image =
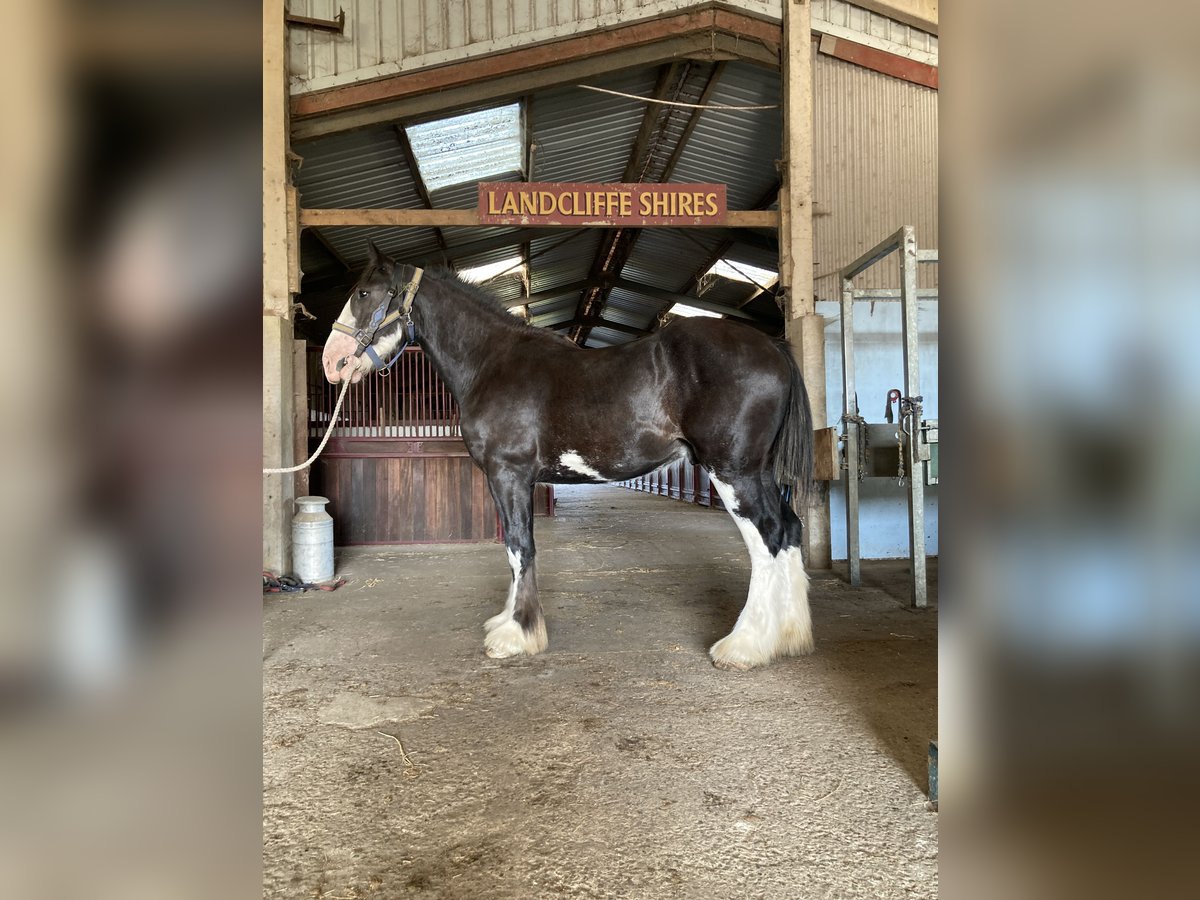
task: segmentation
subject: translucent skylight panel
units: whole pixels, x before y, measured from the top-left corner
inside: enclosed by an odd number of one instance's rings
[[[459,270],[458,274],[461,279],[477,284],[481,284],[501,275],[523,275],[525,270],[524,261],[519,255],[494,262]]]
[[[453,185],[483,180],[491,176],[522,170],[520,112],[519,103],[483,110],[407,127],[406,131],[423,180],[430,192]]]
[[[688,317],[707,317],[724,318],[721,314],[705,309],[679,303],[675,303],[669,310],[670,314]]]
[[[759,286],[765,288],[772,286],[778,279],[778,272],[727,259],[719,259],[707,272],[705,276],[718,275],[728,279]]]

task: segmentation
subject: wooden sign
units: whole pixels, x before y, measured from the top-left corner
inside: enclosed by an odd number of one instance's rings
[[[478,211],[480,223],[492,225],[566,225],[689,226],[724,224],[726,217],[726,189],[724,184],[582,183],[480,182]]]

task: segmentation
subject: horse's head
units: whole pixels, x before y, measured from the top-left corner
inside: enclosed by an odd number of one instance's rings
[[[408,315],[419,278],[420,269],[396,263],[381,252],[373,242],[368,242],[369,261],[354,287],[326,342],[322,358],[324,371],[329,382],[338,384],[345,370],[352,372],[351,381],[357,384],[365,373],[382,366],[402,346],[410,320]]]

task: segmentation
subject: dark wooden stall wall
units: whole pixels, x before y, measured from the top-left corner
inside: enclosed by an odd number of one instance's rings
[[[498,517],[482,471],[473,463],[461,438],[457,405],[419,349],[410,348],[389,376],[370,375],[349,390],[332,439],[314,467],[312,492],[328,497],[336,544],[396,544],[493,541],[501,539]],[[319,348],[310,348],[309,367],[310,403],[310,442],[313,450],[324,434],[341,386],[328,385],[320,370]],[[535,515],[553,514],[552,490],[540,484],[535,493]]]
[[[724,509],[722,502],[711,483],[708,473],[703,467],[684,461],[677,461],[641,476],[617,483],[623,487],[690,503]]]

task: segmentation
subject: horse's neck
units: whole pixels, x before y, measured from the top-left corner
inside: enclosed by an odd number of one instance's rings
[[[477,382],[481,367],[493,350],[507,340],[505,323],[489,310],[483,309],[471,298],[452,296],[453,286],[448,286],[434,296],[432,291],[425,304],[415,304],[413,314],[422,347],[453,394],[460,402]]]

